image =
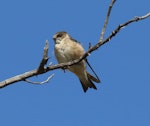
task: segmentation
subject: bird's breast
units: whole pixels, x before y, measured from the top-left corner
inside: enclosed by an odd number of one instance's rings
[[[55,54],[57,59],[59,63],[70,62],[68,61],[72,60],[71,55],[70,56],[71,51],[69,47],[66,47],[60,44],[56,44],[55,47]]]

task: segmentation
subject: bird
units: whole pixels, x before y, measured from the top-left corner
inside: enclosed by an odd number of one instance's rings
[[[53,35],[54,44],[54,50],[55,56],[59,64],[60,63],[64,63],[72,61],[78,59],[83,56],[84,52],[85,53],[84,49],[80,43],[76,40],[71,37],[68,33],[64,31],[59,31],[61,32],[58,32]],[[93,82],[100,83],[100,79],[93,76],[86,70],[86,59],[85,59],[80,62],[74,65],[66,67],[68,68],[65,69],[67,69],[73,73],[78,77],[80,81],[84,92],[85,92],[89,89],[87,88],[92,88],[96,90],[97,89]]]

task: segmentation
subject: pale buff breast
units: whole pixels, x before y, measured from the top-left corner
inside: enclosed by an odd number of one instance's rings
[[[55,47],[55,54],[57,59],[59,63],[72,61],[73,60],[78,59],[84,54],[84,50],[82,46],[78,43],[70,40],[71,39],[67,39],[63,40],[60,44],[56,44]]]
[[[82,46],[78,43],[70,40],[70,39],[66,40],[65,40],[59,44],[56,44],[55,47],[55,54],[57,59],[59,63],[62,63],[72,61],[76,59],[78,59],[84,54],[84,50]],[[68,67],[69,70],[77,75],[82,74],[83,74],[83,73],[85,70],[86,64],[85,66],[85,61],[81,61],[81,62],[75,65],[71,66]]]

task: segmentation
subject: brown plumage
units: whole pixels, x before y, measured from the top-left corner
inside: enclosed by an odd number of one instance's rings
[[[84,53],[84,50],[80,43],[79,43],[75,40],[70,37],[67,33],[68,32],[57,32],[53,37],[53,38],[55,42],[55,50],[54,48],[56,58],[57,58],[58,63],[63,63],[75,60],[75,59],[79,59]],[[67,67],[67,69],[75,74],[79,79],[82,85],[84,92],[86,92],[88,88],[90,88],[97,89],[93,82],[91,81],[97,82],[95,83],[100,83],[100,80],[94,77],[86,71],[86,64],[85,60],[82,60],[80,63]]]

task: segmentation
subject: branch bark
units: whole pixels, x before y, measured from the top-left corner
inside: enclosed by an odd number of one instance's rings
[[[43,74],[45,73],[53,70],[62,68],[73,65],[78,63],[89,56],[89,54],[96,50],[104,44],[108,42],[124,27],[134,22],[136,22],[147,18],[150,17],[150,13],[148,13],[145,15],[140,17],[136,17],[124,23],[119,25],[107,38],[103,40],[106,29],[106,27],[108,23],[109,18],[111,10],[116,0],[112,0],[110,6],[109,6],[105,22],[104,21],[104,26],[101,33],[100,38],[98,43],[92,47],[91,46],[87,52],[85,52],[85,53],[81,58],[67,63],[63,63],[51,66],[52,65],[45,66],[49,58],[48,57],[48,41],[46,41],[46,44],[44,50],[43,59],[42,59],[40,64],[38,68],[24,73],[7,79],[1,82],[0,83],[0,88],[2,88],[14,83],[21,81],[26,81],[26,79],[37,75]],[[46,82],[48,81],[43,81]]]

